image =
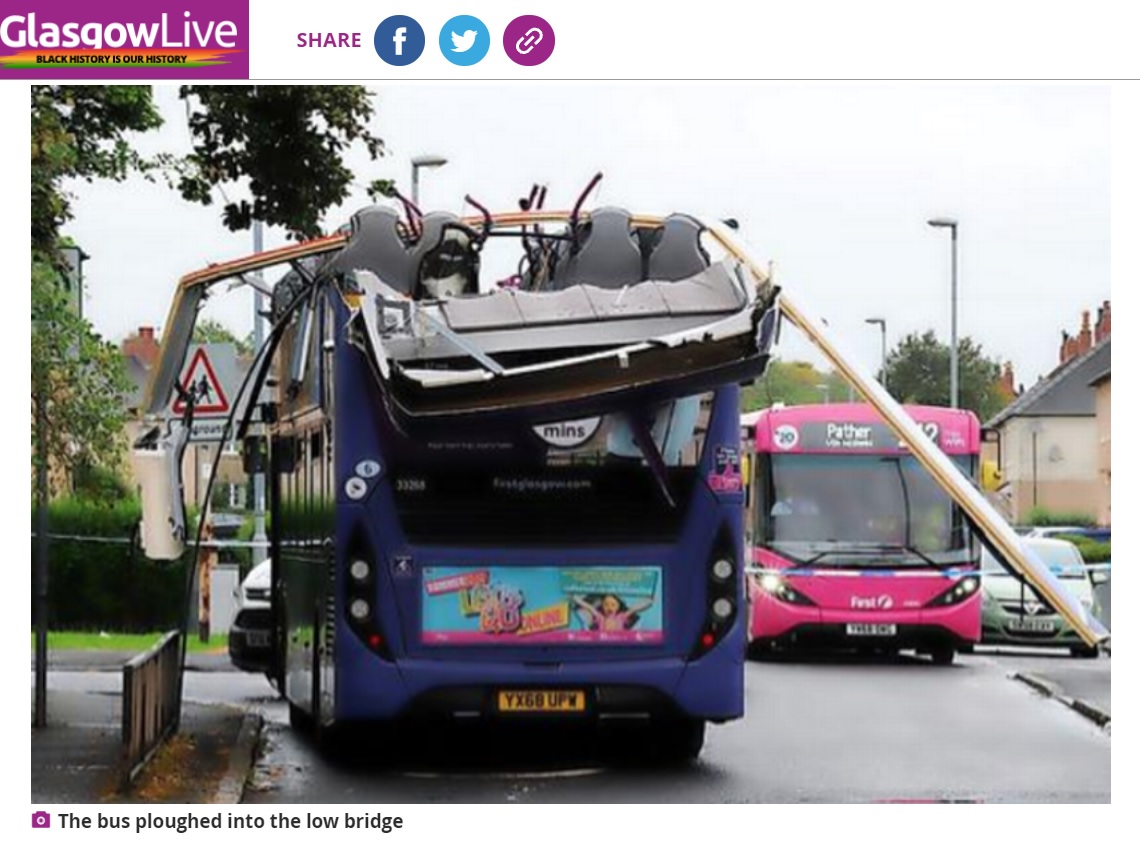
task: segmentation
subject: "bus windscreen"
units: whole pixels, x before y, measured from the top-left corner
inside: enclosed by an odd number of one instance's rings
[[[836,566],[896,566],[957,564],[970,560],[968,531],[959,510],[912,455],[846,454],[772,454],[764,503],[758,511],[769,547],[796,562]],[[951,457],[964,473],[969,474],[970,456]]]

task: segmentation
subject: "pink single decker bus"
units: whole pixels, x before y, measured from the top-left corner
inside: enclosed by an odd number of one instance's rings
[[[951,664],[957,651],[968,651],[980,636],[979,547],[964,515],[869,404],[778,406],[742,418],[751,463],[748,528],[751,544],[749,650],[754,657],[781,648],[811,644],[895,653],[906,648],[930,655],[936,664]],[[981,429],[974,413],[940,407],[906,406],[906,410],[932,440],[970,477],[977,476]]]

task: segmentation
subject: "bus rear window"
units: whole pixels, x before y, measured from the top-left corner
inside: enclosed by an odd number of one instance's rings
[[[398,516],[409,540],[426,543],[569,544],[623,541],[668,542],[680,533],[697,480],[709,400],[696,397],[672,402],[651,412],[649,430],[666,468],[660,474],[649,467],[627,419],[618,415],[556,422],[514,432],[510,438],[500,443],[435,443],[436,458],[394,458],[392,478]]]

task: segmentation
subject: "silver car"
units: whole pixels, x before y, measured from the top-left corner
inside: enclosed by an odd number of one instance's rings
[[[1087,646],[1072,627],[1048,605],[1040,601],[1030,586],[1008,572],[987,550],[983,549],[982,562],[983,575],[982,642],[988,644],[1007,644],[1036,646],[1067,647],[1075,657],[1098,657],[1099,648]],[[1071,542],[1046,538],[1023,538],[1025,545],[1046,563],[1065,587],[1077,600],[1088,617],[1097,613],[1092,579],[1077,548]]]

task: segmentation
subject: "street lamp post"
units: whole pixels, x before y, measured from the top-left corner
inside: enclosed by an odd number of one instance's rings
[[[251,555],[254,566],[267,559],[266,508],[266,481],[265,468],[259,456],[253,476],[254,532],[252,539],[254,543]],[[253,291],[253,301],[254,345],[252,352],[255,358],[259,352],[264,341],[264,326],[261,313],[264,302],[262,293],[254,286]],[[253,223],[253,246],[255,254],[264,251],[264,228],[263,221],[259,219]],[[260,455],[264,438],[264,426],[258,423],[257,449]],[[262,271],[258,270],[256,274],[257,280],[261,281],[263,276]],[[261,404],[261,395],[255,395],[252,399]],[[258,414],[259,422],[263,420],[259,407]]]
[[[950,406],[957,409],[959,400],[958,375],[957,307],[957,274],[958,224],[957,220],[946,218],[935,218],[928,220],[928,225],[937,228],[949,228],[951,232],[951,325],[950,348],[951,369],[950,374]]]
[[[886,368],[887,358],[886,325],[886,321],[882,318],[866,318],[865,323],[879,326],[881,335],[881,354],[880,383],[885,390],[887,386]]]
[[[419,205],[419,168],[438,168],[443,166],[448,162],[446,158],[436,155],[424,155],[413,158],[411,162],[411,196],[413,204]]]

